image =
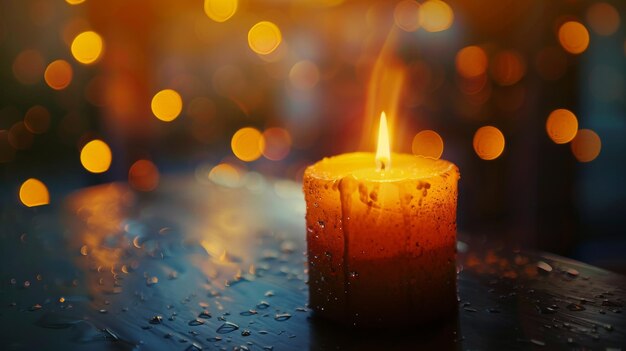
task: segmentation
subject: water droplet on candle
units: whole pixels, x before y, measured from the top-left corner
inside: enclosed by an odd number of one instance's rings
[[[231,322],[226,322],[220,326],[217,330],[216,332],[220,334],[225,334],[230,333],[239,329],[239,326]]]
[[[159,315],[154,315],[149,321],[150,324],[161,324],[163,319],[163,317]]]
[[[291,318],[291,314],[287,313],[284,313],[280,314],[276,314],[274,318],[277,321],[285,321]]]
[[[321,220],[320,221],[319,219],[317,223],[320,228],[323,229],[325,228],[325,222]]]
[[[585,310],[585,306],[584,308],[582,305],[574,303],[572,303],[567,306],[568,310],[573,311],[581,311]]]
[[[199,326],[204,324],[203,320],[195,319],[188,322],[189,327],[190,326]]]

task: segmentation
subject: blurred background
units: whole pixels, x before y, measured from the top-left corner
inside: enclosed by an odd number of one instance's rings
[[[183,0],[177,1],[155,0],[8,0],[0,2],[0,190],[3,218],[17,207],[61,203],[65,194],[83,187],[113,181],[127,182],[139,192],[154,192],[164,176],[189,172],[231,187],[246,186],[266,176],[300,181],[305,167],[325,156],[354,151],[374,151],[378,115],[384,110],[391,119],[393,151],[445,158],[457,164],[462,173],[458,215],[460,232],[515,246],[537,248],[626,273],[624,154],[626,147],[625,82],[626,32],[621,22],[626,4],[618,1],[565,0],[395,1],[340,0]]]

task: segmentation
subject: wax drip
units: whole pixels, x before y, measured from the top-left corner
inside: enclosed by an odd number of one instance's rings
[[[398,184],[398,192],[403,218],[404,227],[406,230],[406,234],[404,240],[405,247],[404,248],[407,262],[403,265],[407,273],[410,278],[407,282],[406,290],[408,305],[408,309],[409,313],[414,310],[412,281],[411,277],[413,272],[411,271],[413,257],[411,247],[411,236],[412,232],[411,227],[410,208],[409,206],[413,198],[409,187],[405,184]]]
[[[352,195],[356,190],[356,180],[350,176],[340,179],[338,190],[339,189],[340,196],[342,223],[342,230],[344,242],[343,253],[343,271],[344,283],[345,305],[345,314],[348,320],[352,320],[354,316],[349,315],[351,310],[350,305],[350,280],[349,257],[349,244],[350,240],[349,224],[352,202]]]

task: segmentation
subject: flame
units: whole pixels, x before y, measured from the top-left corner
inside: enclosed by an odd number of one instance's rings
[[[381,114],[380,119],[378,135],[378,140],[376,156],[376,162],[377,170],[381,171],[389,168],[391,164],[390,147],[389,133],[387,125],[387,119],[384,110]]]

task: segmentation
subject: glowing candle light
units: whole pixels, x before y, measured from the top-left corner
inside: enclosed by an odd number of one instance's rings
[[[458,168],[450,162],[429,157],[392,153],[390,149],[389,132],[384,113],[380,121],[377,154],[362,152],[344,154],[324,159],[305,169],[303,189],[307,206],[307,234],[310,306],[321,317],[356,326],[378,326],[401,322],[417,323],[445,317],[456,310],[456,275],[455,260],[457,184],[459,177]]]

